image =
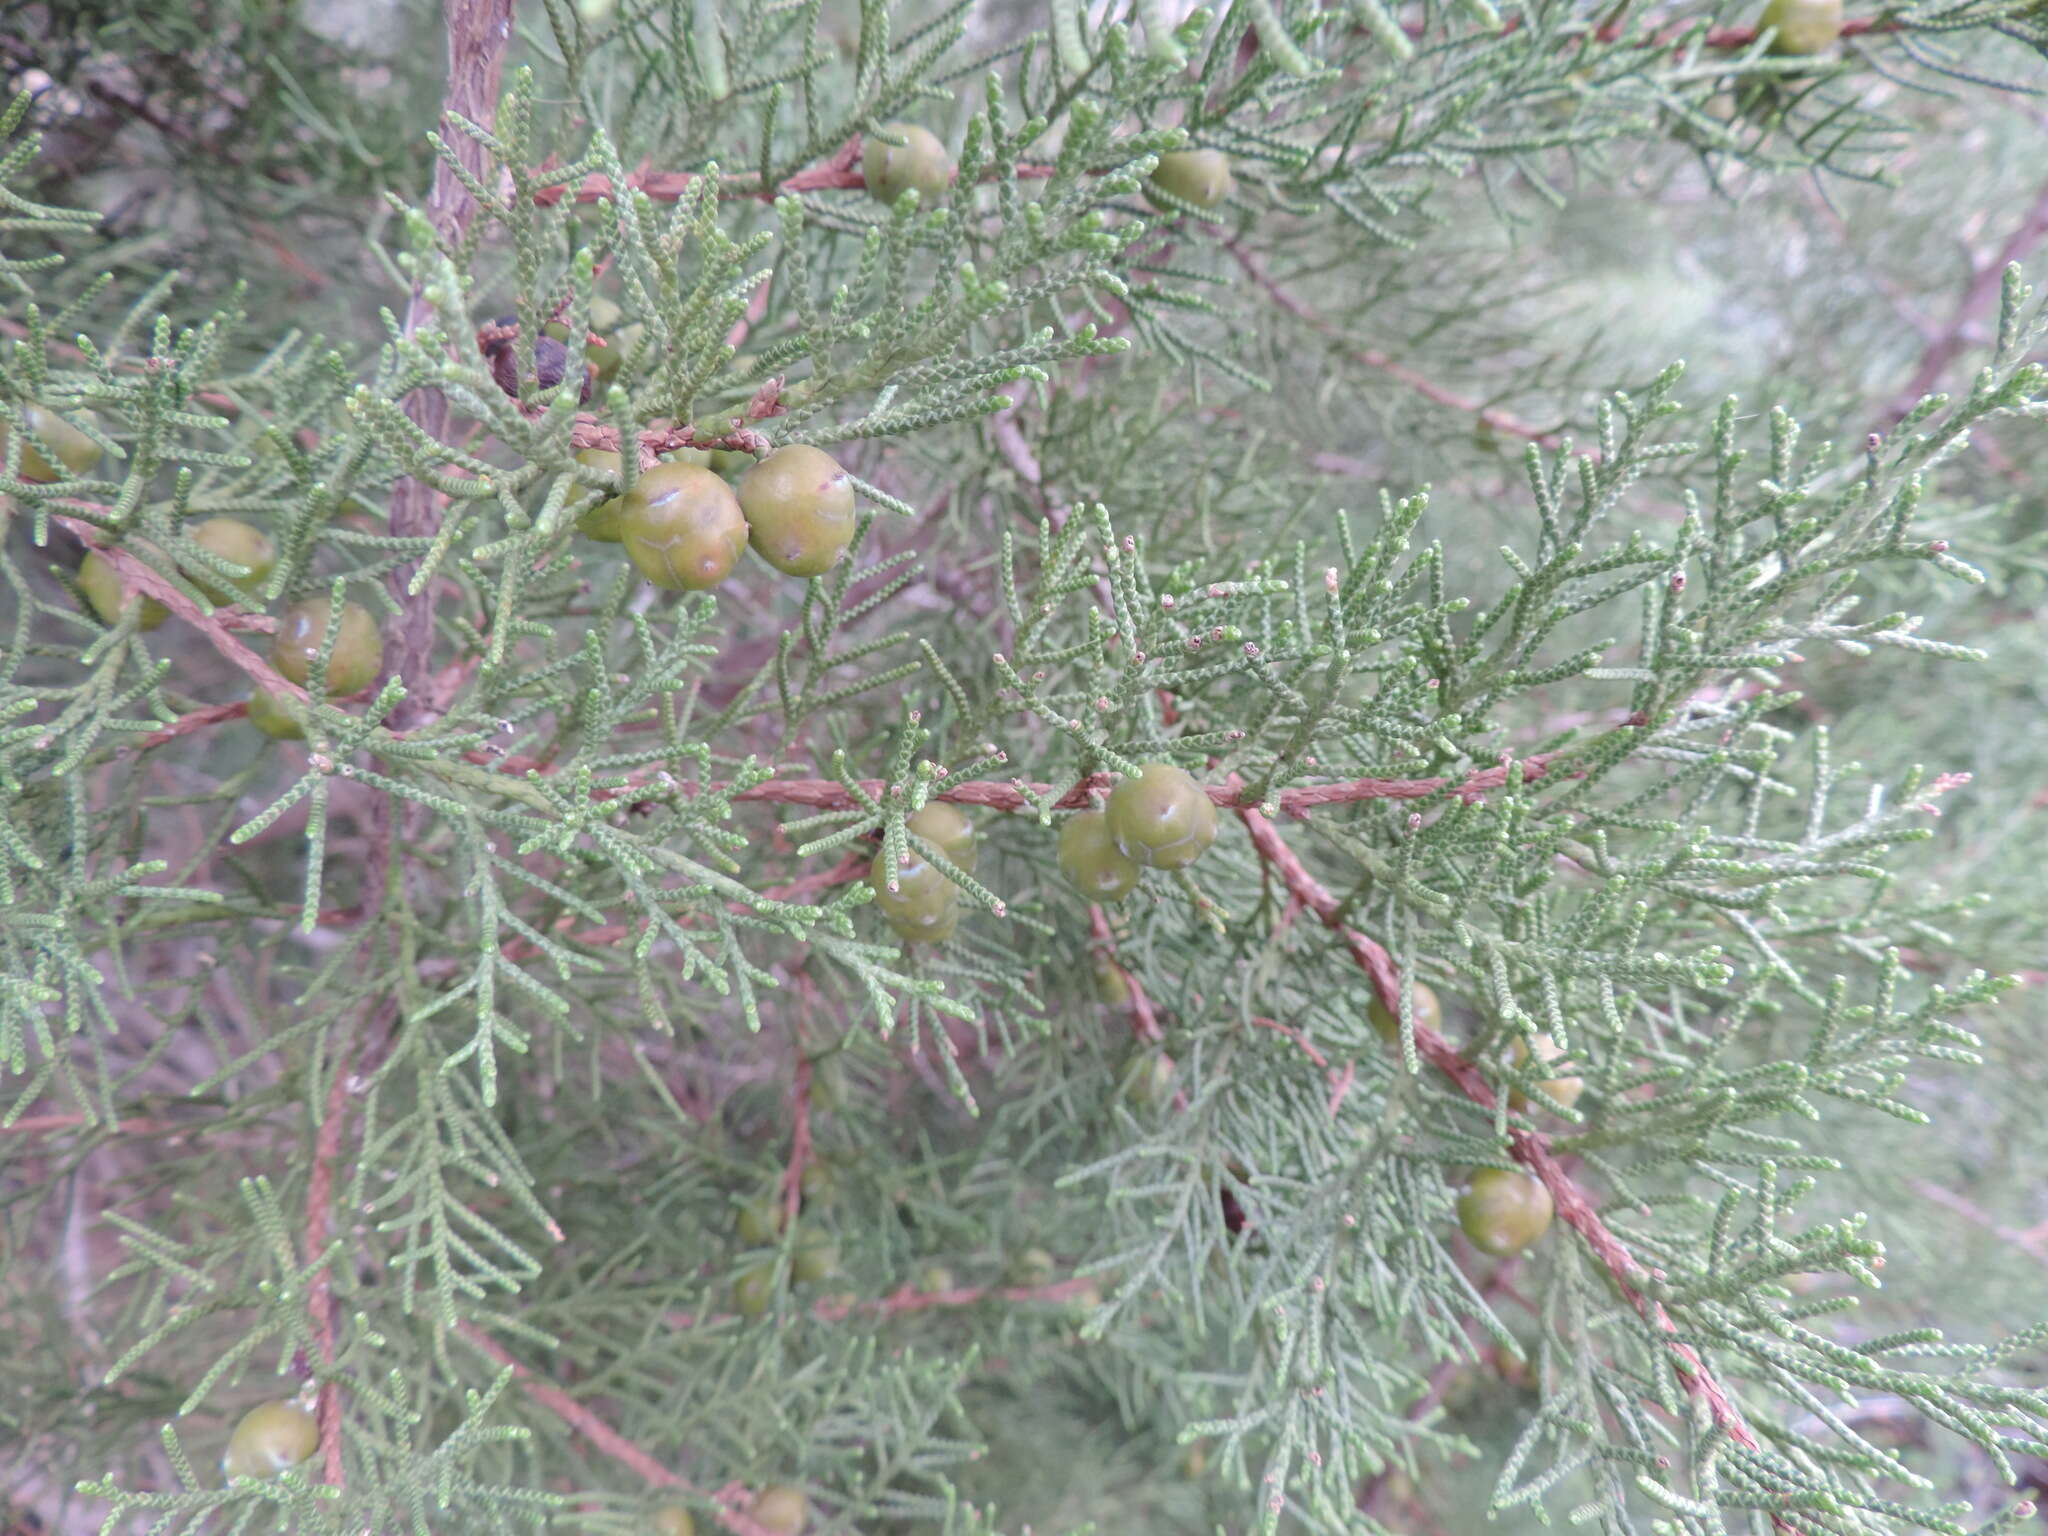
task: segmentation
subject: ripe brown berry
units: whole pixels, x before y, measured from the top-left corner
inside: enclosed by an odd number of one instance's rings
[[[157,629],[169,615],[169,611],[162,603],[145,596],[128,594],[112,562],[98,551],[89,551],[81,562],[76,579],[83,594],[102,622],[110,626],[116,622],[125,605],[132,602],[141,604],[136,628],[144,631]]]
[[[1137,863],[1125,855],[1113,839],[1105,812],[1087,811],[1070,816],[1062,827],[1057,844],[1057,859],[1063,875],[1086,899],[1097,902],[1119,902],[1136,886],[1142,873]]]
[[[1819,53],[1834,45],[1842,32],[1844,17],[1843,0],[1769,0],[1759,21],[1759,31],[1770,29],[1775,33],[1769,46],[1773,54],[1784,56],[1803,56]]]
[[[1432,988],[1418,982],[1413,985],[1411,1002],[1412,1016],[1418,1027],[1440,1032],[1442,1021],[1441,1003]],[[1368,1016],[1376,1031],[1389,1043],[1399,1041],[1401,1030],[1399,1017],[1375,995],[1368,1008]]]
[[[305,734],[303,726],[288,710],[281,695],[275,694],[266,688],[258,687],[252,694],[248,704],[248,718],[251,724],[270,737],[281,740],[303,739]]]
[[[59,479],[59,471],[51,464],[49,453],[71,476],[84,477],[97,465],[102,453],[97,443],[85,432],[46,407],[34,402],[22,402],[17,409],[29,431],[22,437],[19,472],[20,480],[41,485]],[[0,467],[4,467],[12,425],[0,419]],[[38,438],[47,449],[38,446]]]
[[[194,574],[193,582],[216,606],[255,594],[275,566],[276,554],[274,543],[259,529],[236,518],[216,517],[203,520],[186,530],[186,536],[194,544],[225,561],[247,568],[244,577],[211,579]]]
[[[318,1429],[313,1415],[295,1401],[277,1400],[256,1405],[234,1427],[221,1463],[223,1474],[230,1482],[239,1478],[270,1479],[285,1469],[299,1465],[312,1456],[318,1445]]]
[[[951,803],[933,800],[905,820],[907,830],[938,846],[952,863],[964,873],[973,873],[978,859],[978,840],[972,823],[962,811]]]
[[[330,697],[354,694],[374,681],[383,663],[382,637],[369,611],[354,602],[344,603],[328,665],[326,683]],[[312,597],[291,605],[280,615],[270,658],[281,675],[301,686],[307,686],[315,663],[325,643],[330,620],[331,603],[328,597]]]
[[[627,497],[619,528],[628,557],[649,581],[669,590],[704,590],[726,579],[746,547],[747,527],[739,503],[723,480],[706,467],[666,462],[642,472]]]
[[[751,1511],[754,1521],[777,1536],[800,1536],[809,1520],[808,1498],[799,1490],[787,1485],[771,1485],[758,1495]]]
[[[870,196],[892,207],[906,190],[916,189],[923,204],[929,205],[950,188],[954,167],[941,141],[927,129],[916,124],[893,122],[884,126],[880,135],[869,135],[864,144],[862,165],[864,181]]]
[[[1576,1104],[1584,1089],[1583,1079],[1575,1074],[1541,1081],[1540,1086],[1549,1099],[1567,1108]],[[1566,1052],[1548,1033],[1535,1036],[1535,1050],[1539,1060],[1547,1064],[1565,1056]],[[1510,1061],[1519,1069],[1529,1058],[1529,1046],[1518,1037],[1510,1047]],[[1531,1097],[1517,1089],[1510,1092],[1510,1106],[1517,1111],[1528,1111],[1532,1102]]]
[[[588,537],[601,542],[620,542],[625,497],[615,496],[598,503],[580,514],[577,519],[577,529]],[[577,463],[616,474],[621,472],[622,458],[618,452],[591,448],[578,451],[575,455]]]
[[[1222,151],[1213,149],[1190,149],[1162,153],[1150,179],[1150,186],[1186,203],[1204,209],[1213,208],[1229,196],[1235,184],[1229,159]],[[1153,203],[1168,213],[1181,211],[1171,203],[1155,198]]]
[[[843,558],[856,529],[853,489],[844,470],[833,457],[808,444],[789,444],[775,450],[743,473],[735,487],[755,553],[783,574],[809,578],[827,573]]]
[[[1555,1207],[1547,1186],[1521,1171],[1482,1167],[1473,1172],[1468,1187],[1458,1200],[1458,1214],[1462,1229],[1475,1246],[1490,1255],[1503,1258],[1515,1256],[1542,1237],[1552,1222]]]
[[[1216,807],[1205,791],[1184,771],[1163,761],[1144,764],[1137,776],[1121,781],[1110,794],[1105,812],[1112,837],[1124,856],[1141,865],[1159,869],[1179,869],[1193,863],[1213,842],[1217,828]]]

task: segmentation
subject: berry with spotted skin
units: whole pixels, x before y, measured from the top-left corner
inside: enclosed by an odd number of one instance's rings
[[[1457,1202],[1460,1225],[1474,1245],[1489,1255],[1506,1259],[1520,1253],[1543,1236],[1551,1224],[1554,1213],[1553,1199],[1547,1187],[1534,1177],[1516,1170],[1481,1168],[1473,1172],[1468,1187]]]
[[[738,501],[723,480],[709,469],[686,464],[657,464],[640,475],[626,501],[619,528],[628,557],[650,582],[669,590],[703,590],[716,585],[729,575],[747,544],[747,526]]]
[[[950,188],[954,168],[943,144],[933,133],[919,125],[895,122],[885,125],[881,134],[869,136],[864,143],[862,165],[864,183],[871,196],[892,207],[907,190],[916,189],[923,204],[929,205]]]
[[[1193,863],[1213,842],[1217,828],[1216,805],[1193,778],[1173,764],[1155,761],[1142,766],[1138,775],[1122,780],[1110,794],[1105,811],[1109,831],[1123,854],[1137,864],[1156,869],[1181,869]]]
[[[231,1482],[239,1478],[266,1480],[311,1458],[318,1446],[318,1429],[313,1414],[291,1400],[276,1400],[257,1405],[242,1417],[232,1432],[221,1463],[223,1475]]]
[[[782,446],[751,466],[739,478],[736,489],[754,551],[771,566],[787,575],[810,578],[826,574],[843,558],[856,530],[855,495],[845,470],[828,454],[805,443]]]
[[[1229,159],[1222,151],[1213,149],[1189,149],[1163,153],[1150,177],[1150,185],[1185,203],[1204,209],[1213,208],[1229,196],[1235,184]],[[1164,211],[1179,212],[1174,205],[1159,199],[1153,201]]]
[[[328,665],[326,680],[329,696],[351,695],[370,685],[381,669],[383,654],[382,636],[368,610],[350,601],[344,604]],[[306,599],[287,608],[280,617],[273,639],[271,659],[278,672],[292,682],[306,687],[326,639],[330,622],[331,600],[325,596]]]

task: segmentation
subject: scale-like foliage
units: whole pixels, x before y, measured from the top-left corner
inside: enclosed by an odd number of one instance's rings
[[[1469,350],[1548,297],[1468,230],[1481,199],[1513,231],[1582,176],[1677,153],[1723,190],[1791,170],[1879,180],[1911,133],[1884,81],[1992,95],[2047,47],[2037,4],[1983,0],[1862,17],[1828,58],[1780,57],[1747,15],[1243,0],[1220,14],[1052,6],[1007,40],[969,8],[548,4],[518,42],[500,101],[457,98],[434,137],[435,192],[390,200],[380,345],[361,357],[244,302],[181,322],[177,284],[89,279],[92,220],[7,190],[33,163],[24,97],[4,123],[0,476],[0,1158],[29,1248],[0,1295],[27,1389],[0,1412],[53,1511],[75,1495],[109,1531],[636,1529],[658,1490],[750,1536],[749,1489],[795,1480],[833,1532],[1014,1530],[983,1480],[1016,1402],[1080,1395],[1216,1464],[1210,1507],[1158,1527],[1389,1531],[1377,1491],[1469,1449],[1432,1411],[1463,1361],[1491,1359],[1528,1388],[1489,1470],[1494,1516],[1623,1532],[2013,1532],[2024,1504],[1970,1511],[1854,1415],[1858,1398],[1894,1399],[2005,1474],[2048,1447],[2029,1316],[1998,1344],[1858,1330],[1818,1275],[1878,1283],[1883,1222],[1841,1206],[1850,1124],[1926,1125],[1916,1087],[1979,1062],[1981,1009],[2006,989],[1951,931],[1976,904],[1900,876],[1949,777],[1870,786],[1799,713],[1793,668],[1977,657],[1870,600],[1911,577],[1983,578],[1932,532],[1975,433],[2040,434],[2044,308],[2012,266],[1976,379],[1850,449],[1810,442],[1789,412],[1690,403],[1676,365],[1639,388],[1552,400],[1586,442],[1475,404],[1484,433],[1529,438],[1521,473],[1329,497],[1358,461],[1301,462],[1257,415],[1318,365],[1261,346],[1274,312],[1332,345],[1333,384],[1419,377],[1346,325],[1379,314],[1412,351]],[[808,582],[748,562],[712,592],[666,593],[578,524],[673,454],[723,468],[788,443],[824,447],[847,467],[859,514],[847,558]],[[1146,762],[1172,762],[1205,786],[1221,823],[1213,848],[1105,911],[1060,879],[1057,828]],[[1559,1219],[1529,1257],[1495,1264],[1453,1237],[1458,1185],[1486,1167],[1540,1177]],[[376,682],[330,698],[333,636],[293,688],[265,641],[288,602],[365,607],[385,645]],[[304,1388],[322,1447],[281,1479],[222,1488],[208,1465],[235,1413]],[[863,190],[861,140],[906,119],[945,127],[950,188],[883,206]],[[953,883],[961,925],[945,944],[900,942],[867,876],[921,861]],[[1218,208],[1184,204],[1146,178],[1191,143],[1228,155],[1235,188]],[[252,586],[190,530],[224,515],[260,524],[277,557]],[[65,1181],[99,1156],[125,1158],[96,1253]],[[80,553],[168,611],[94,609]],[[96,461],[47,475],[49,411],[89,438]],[[975,858],[919,814],[943,798],[978,819]],[[256,689],[304,736],[273,745],[242,719]],[[1323,320],[1287,285],[1305,276],[1343,294],[1351,319]],[[1511,528],[1488,570],[1458,534]],[[1566,362],[1507,359],[1522,391]]]

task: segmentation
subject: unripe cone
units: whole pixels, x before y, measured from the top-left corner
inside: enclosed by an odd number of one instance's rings
[[[1418,1028],[1425,1027],[1440,1032],[1442,1021],[1441,1003],[1432,988],[1417,982],[1412,988],[1411,1011]],[[1375,995],[1368,1008],[1369,1019],[1381,1037],[1391,1043],[1400,1038],[1400,1019]]]
[[[763,1196],[740,1207],[736,1225],[739,1236],[750,1245],[760,1246],[775,1242],[784,1226],[785,1208],[780,1200],[772,1196]]]
[[[722,479],[708,468],[664,462],[640,475],[626,501],[620,527],[625,551],[642,574],[657,586],[672,590],[702,590],[719,584],[731,571],[747,544],[747,526],[736,497]]]
[[[127,603],[138,602],[141,606],[136,628],[144,631],[157,629],[169,615],[169,610],[160,602],[139,594],[129,595],[111,561],[97,551],[89,551],[81,562],[76,578],[83,594],[102,622],[112,626]]]
[[[1774,29],[1770,50],[1775,55],[1800,56],[1816,54],[1832,46],[1840,38],[1844,17],[1842,0],[1769,0],[1759,22],[1759,30]]]
[[[761,1491],[750,1512],[756,1523],[777,1536],[799,1536],[808,1523],[809,1515],[808,1499],[801,1491],[786,1485],[773,1485]]]
[[[98,445],[87,434],[46,407],[28,401],[17,408],[29,430],[22,438],[19,472],[20,480],[39,484],[55,482],[60,475],[36,440],[40,438],[59,463],[74,476],[84,477],[96,466],[102,454]],[[0,466],[4,466],[12,424],[0,420]]]
[[[1458,1200],[1459,1221],[1466,1235],[1481,1251],[1500,1258],[1514,1257],[1543,1236],[1552,1222],[1555,1207],[1547,1186],[1524,1172],[1484,1167],[1473,1172],[1467,1189]]]
[[[1124,1091],[1128,1099],[1139,1108],[1149,1110],[1160,1108],[1171,1101],[1176,1070],[1175,1062],[1162,1052],[1153,1052],[1139,1058],[1125,1073]]]
[[[242,1478],[270,1479],[287,1468],[301,1464],[313,1455],[318,1445],[318,1430],[314,1416],[294,1401],[278,1400],[254,1406],[235,1426],[220,1465],[227,1480]]]
[[[857,527],[853,489],[844,469],[828,454],[805,443],[782,446],[746,470],[735,487],[753,548],[765,561],[782,573],[810,579],[828,572],[842,559]]]
[[[1582,1094],[1584,1086],[1583,1079],[1574,1075],[1545,1080],[1540,1085],[1549,1098],[1566,1107],[1574,1105]],[[1547,1064],[1563,1057],[1567,1053],[1548,1033],[1535,1036],[1535,1048],[1538,1059]],[[1510,1059],[1518,1069],[1529,1058],[1529,1046],[1518,1037],[1510,1049]],[[1530,1097],[1519,1090],[1510,1090],[1510,1105],[1517,1111],[1527,1110],[1532,1102]]]
[[[1166,762],[1145,763],[1136,777],[1123,780],[1110,794],[1106,809],[1107,824],[1117,846],[1127,858],[1145,867],[1177,870],[1194,862],[1215,839],[1217,824],[1215,805],[1202,788],[1184,771]]]
[[[1097,954],[1092,965],[1097,1000],[1107,1006],[1118,1009],[1131,1003],[1131,991],[1128,978],[1122,968],[1105,956]]]
[[[890,871],[885,850],[878,850],[871,862],[869,882],[876,893],[876,902],[891,925],[901,936],[915,941],[936,942],[951,936],[957,921],[957,887],[928,862],[912,853],[908,864],[896,866],[893,871],[898,889],[889,890]]]
[[[1141,875],[1140,866],[1124,854],[1111,834],[1108,819],[1104,812],[1090,811],[1071,815],[1062,827],[1057,844],[1057,859],[1063,875],[1084,897],[1097,902],[1120,902],[1137,884]]]
[[[940,139],[920,125],[896,122],[884,125],[883,134],[903,142],[893,145],[877,134],[866,138],[862,164],[865,184],[870,195],[892,207],[905,191],[915,188],[926,205],[943,195],[951,184],[954,167]]]
[[[733,1284],[734,1308],[744,1316],[751,1318],[763,1316],[773,1305],[775,1290],[775,1273],[773,1264],[762,1264],[749,1267],[736,1276]]]
[[[907,830],[937,845],[951,862],[964,873],[973,873],[978,859],[978,840],[972,823],[960,809],[950,803],[933,800],[905,820]]]
[[[303,739],[305,732],[299,721],[288,712],[280,696],[265,688],[259,687],[252,693],[248,706],[248,719],[255,727],[274,739],[285,740]]]
[[[247,568],[246,576],[211,581],[195,574],[194,583],[216,606],[253,595],[267,578],[275,564],[275,545],[261,530],[234,517],[208,518],[186,530],[186,538],[215,556]]]
[[[601,502],[578,515],[577,529],[588,537],[601,542],[620,542],[622,537],[621,526],[625,508],[625,499],[622,494]],[[623,466],[619,452],[592,448],[576,452],[577,463],[618,474]]]
[[[383,651],[381,635],[369,611],[352,601],[344,604],[328,665],[326,680],[329,696],[350,695],[368,686],[381,670]],[[325,641],[330,622],[331,602],[328,597],[315,597],[293,604],[280,615],[272,646],[271,659],[279,673],[294,683],[306,686]]]
[[[795,1279],[806,1284],[820,1284],[838,1271],[840,1257],[839,1245],[825,1234],[817,1232],[806,1232],[799,1235],[792,1259],[792,1269]]]
[[[1182,201],[1205,209],[1215,207],[1229,196],[1235,185],[1229,159],[1222,151],[1213,149],[1192,149],[1163,153],[1150,178],[1150,185]],[[1154,198],[1155,205],[1166,211],[1179,211],[1163,201]]]

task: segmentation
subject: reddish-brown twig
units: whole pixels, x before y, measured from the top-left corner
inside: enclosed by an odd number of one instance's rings
[[[1366,778],[1283,790],[1275,797],[1281,814],[1297,820],[1324,806],[1380,799],[1413,800],[1434,797],[1453,783],[1445,777],[1414,779]],[[1053,788],[1050,784],[1016,780],[947,782],[932,798],[1009,813],[1033,810]],[[845,785],[829,779],[772,780],[737,792],[734,801],[784,803],[822,810],[858,808],[859,802]],[[1081,781],[1053,804],[1055,810],[1086,809],[1115,783],[1111,775],[1099,772]],[[1507,783],[1508,764],[1469,773],[1449,791],[1469,802]],[[538,760],[518,755],[494,758],[487,752],[471,751],[465,760],[516,775],[548,767]],[[1262,805],[1259,797],[1234,784],[1208,786],[1205,791],[1218,807],[1232,810]],[[637,776],[630,785],[592,791],[597,799],[629,798],[664,774],[658,768]],[[1518,761],[1524,782],[1545,777],[1559,754],[1539,754]],[[682,798],[723,791],[728,784],[677,780],[669,776],[668,787]],[[890,787],[882,780],[863,780],[859,787],[872,799],[885,795]]]
[[[488,129],[494,124],[505,54],[512,31],[512,0],[449,0],[445,7],[447,69],[442,116],[458,116]],[[401,611],[386,660],[386,676],[413,677],[423,672],[433,650],[436,586],[430,582],[418,595],[408,591],[415,567],[410,562],[393,570],[387,580]],[[457,170],[444,160],[436,164],[425,213],[434,230],[447,245],[457,245],[478,207]],[[439,526],[439,496],[425,481],[409,476],[400,480],[391,502],[389,526],[394,537],[415,538],[432,536]],[[416,389],[405,402],[405,413],[430,441],[445,441],[451,412],[446,396],[434,387]],[[491,178],[487,150],[468,134],[451,132],[447,136],[457,158],[474,182],[487,185]],[[433,322],[433,309],[422,282],[415,285],[404,314],[403,331],[408,340]],[[416,700],[400,706],[405,718],[418,712]]]
[[[275,692],[287,693],[303,701],[309,698],[304,689],[282,677],[263,657],[234,637],[233,629],[256,631],[274,628],[274,621],[229,608],[208,612],[140,558],[123,549],[103,542],[101,530],[80,519],[59,515],[54,520],[113,566],[125,588],[158,601],[176,617],[195,627],[222,656],[261,685]]]
[[[169,724],[142,737],[134,746],[135,751],[147,750],[216,724],[247,715],[247,701],[236,701],[228,703],[205,706],[180,716]]]
[[[502,1367],[509,1367],[527,1395],[553,1413],[605,1455],[627,1467],[652,1486],[677,1489],[715,1505],[720,1523],[738,1536],[776,1536],[734,1503],[736,1491],[731,1485],[713,1494],[700,1489],[662,1464],[634,1442],[623,1436],[583,1403],[539,1377],[473,1324],[458,1324],[458,1332],[487,1357]]]
[[[1753,1451],[1759,1444],[1742,1413],[1692,1346],[1684,1342],[1664,1307],[1644,1294],[1643,1282],[1651,1278],[1622,1241],[1604,1224],[1591,1200],[1553,1153],[1547,1135],[1524,1127],[1509,1126],[1509,1151],[1551,1194],[1558,1217],[1574,1230],[1608,1271],[1612,1282],[1627,1304],[1665,1336],[1680,1381],[1735,1443]],[[1293,893],[1339,937],[1389,1009],[1399,1008],[1400,976],[1384,948],[1343,921],[1340,902],[1311,875],[1271,822],[1254,809],[1242,808],[1238,812],[1259,854]],[[1441,1034],[1418,1021],[1413,1029],[1418,1054],[1443,1073],[1474,1103],[1492,1110],[1496,1095],[1481,1070],[1463,1057]],[[1798,1530],[1776,1514],[1772,1522],[1781,1530]]]
[[[319,1259],[329,1245],[332,1216],[333,1178],[344,1134],[350,1069],[354,1051],[350,1046],[336,1060],[317,1135],[306,1200],[306,1251],[309,1260]],[[340,1489],[344,1481],[339,1400],[334,1380],[322,1379],[317,1391],[316,1414],[325,1483]],[[322,1369],[331,1369],[335,1358],[334,1307],[329,1265],[323,1261],[311,1278],[307,1304]]]
[[[1163,1039],[1163,1031],[1150,999],[1141,982],[1117,957],[1115,940],[1105,910],[1097,903],[1089,907],[1091,928],[1098,956],[1123,978],[1129,994],[1133,1033],[1141,1041],[1155,1043]]]
[[[792,1134],[790,1156],[783,1175],[783,1218],[785,1226],[795,1224],[801,1210],[803,1174],[811,1158],[812,1145],[809,1094],[813,1071],[810,1059],[800,1055],[795,1068],[791,1098]]]
[[[865,176],[861,166],[863,141],[856,135],[819,164],[800,170],[772,187],[763,187],[755,176],[733,175],[721,177],[719,198],[771,201],[784,194],[832,190],[864,190]],[[643,167],[627,175],[627,186],[656,202],[678,201],[699,178],[699,173],[649,170]],[[534,202],[547,207],[567,199],[583,204],[615,197],[613,181],[601,173],[591,173],[572,187],[562,182],[535,193]],[[1048,179],[1055,169],[1050,164],[1024,163],[1015,166],[1015,180]]]

